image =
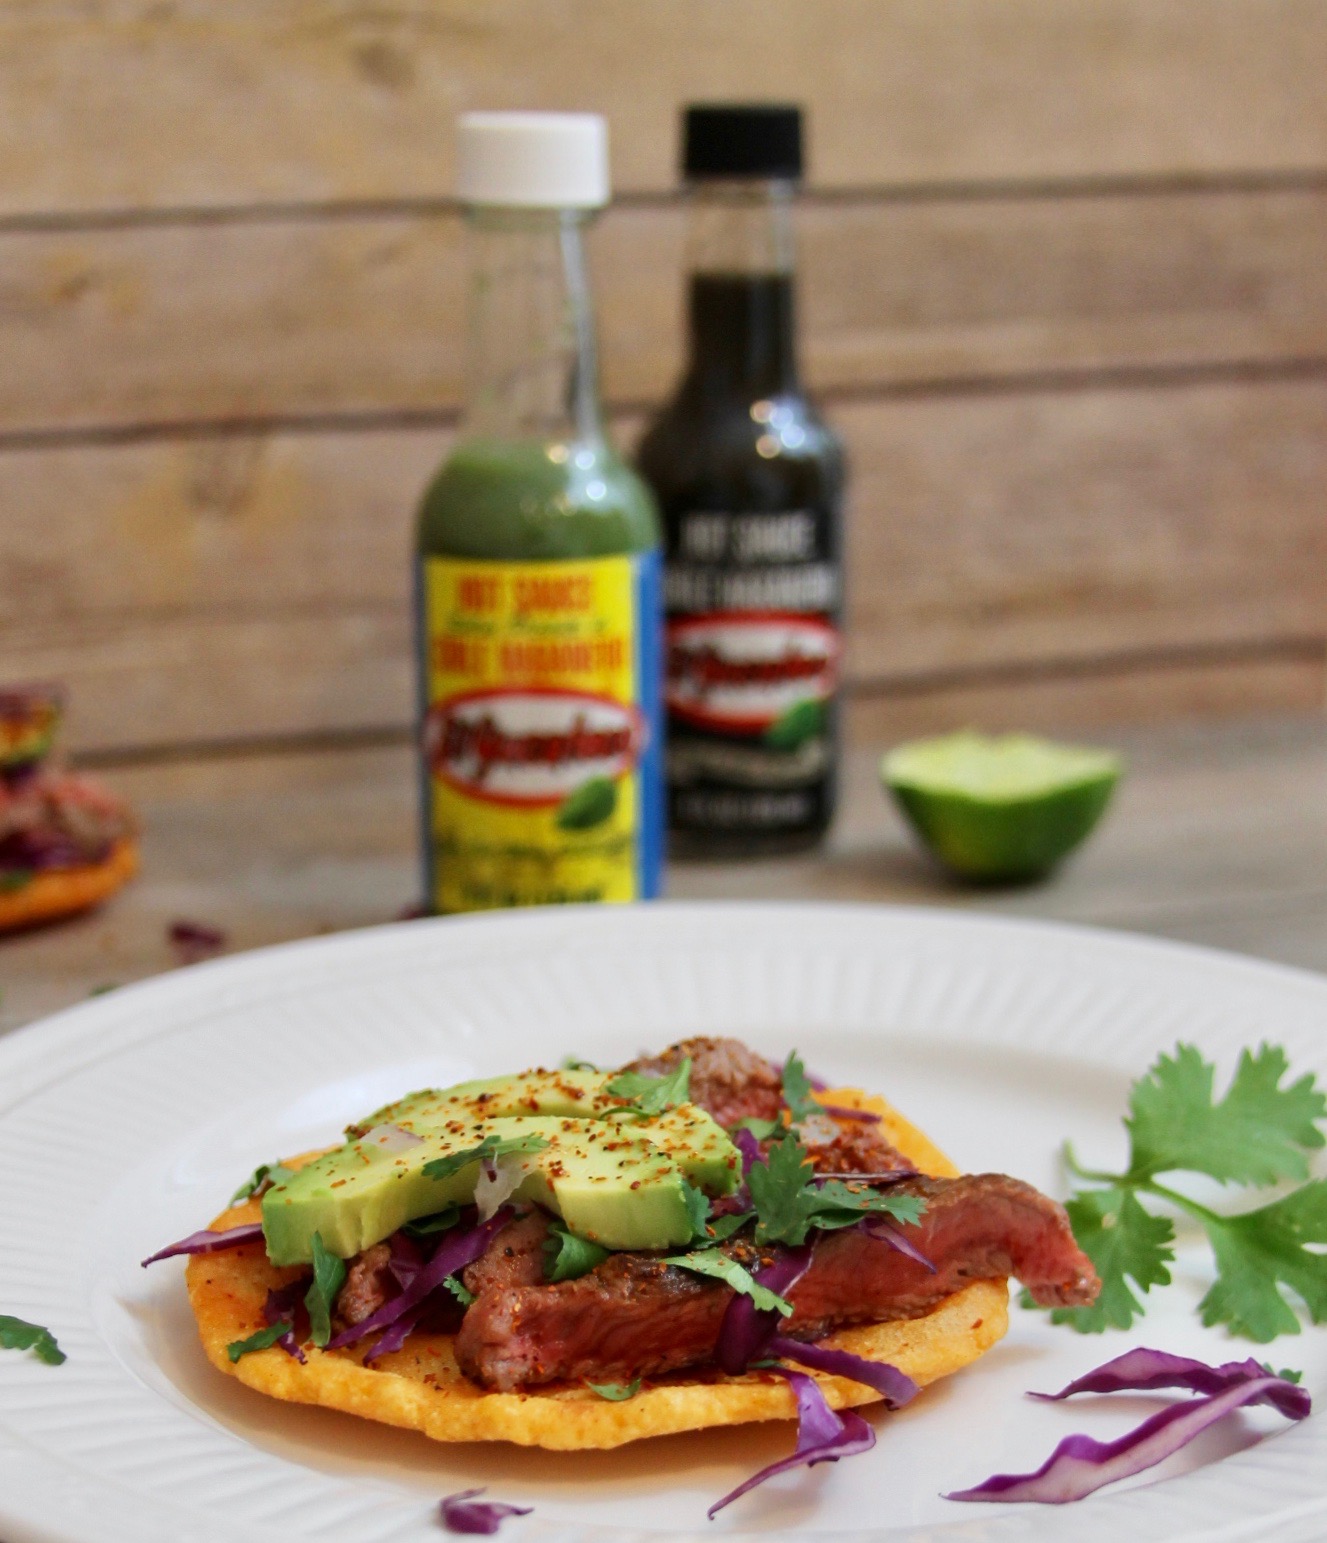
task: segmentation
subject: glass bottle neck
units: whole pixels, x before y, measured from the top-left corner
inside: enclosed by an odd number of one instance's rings
[[[577,210],[502,209],[487,207],[470,209],[468,218],[471,265],[469,360],[462,430],[467,437],[547,443],[597,442],[602,438],[592,309],[583,238],[588,213]]]
[[[795,340],[792,209],[793,184],[781,181],[700,183],[693,191],[689,247],[689,307],[690,355],[687,386],[706,398],[750,400],[794,393],[798,388]]]

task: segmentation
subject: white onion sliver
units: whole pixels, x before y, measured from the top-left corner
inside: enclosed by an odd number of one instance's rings
[[[480,1223],[487,1221],[517,1189],[528,1171],[526,1159],[513,1155],[482,1164],[474,1195]]]
[[[399,1152],[408,1150],[422,1143],[423,1138],[397,1125],[391,1124],[381,1124],[370,1129],[360,1140],[364,1143],[372,1143],[389,1152]]]

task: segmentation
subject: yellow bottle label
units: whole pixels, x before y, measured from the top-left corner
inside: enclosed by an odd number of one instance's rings
[[[659,713],[659,563],[654,553],[568,562],[518,563],[428,557],[421,573],[425,783],[430,900],[437,911],[454,912],[516,905],[645,899],[658,892],[662,837]]]

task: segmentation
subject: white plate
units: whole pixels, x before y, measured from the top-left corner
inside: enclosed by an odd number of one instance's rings
[[[707,1524],[707,1504],[792,1443],[790,1424],[670,1438],[611,1454],[540,1454],[499,1446],[448,1447],[334,1414],[272,1402],[215,1373],[201,1357],[185,1301],[180,1260],[140,1271],[150,1250],[205,1223],[255,1163],[332,1138],[347,1120],[407,1089],[579,1054],[607,1064],[694,1032],[736,1033],[776,1057],[797,1045],[822,1075],[886,1091],[966,1168],[1003,1169],[1062,1194],[1055,1152],[1065,1135],[1103,1164],[1122,1155],[1119,1116],[1130,1080],[1178,1037],[1194,1040],[1229,1070],[1240,1047],[1267,1036],[1287,1046],[1295,1068],[1327,1068],[1327,980],[1178,946],[1059,927],[885,908],[660,906],[533,913],[395,926],[223,960],[105,996],[0,1043],[0,1310],[51,1325],[70,1357],[59,1369],[0,1353],[0,1533],[8,1543],[261,1543],[437,1540],[436,1498],[476,1483],[536,1513],[503,1529],[512,1543],[780,1534],[904,1540],[1060,1539],[1094,1543],[1327,1537],[1327,1427],[1321,1415],[1290,1429],[1265,1412],[1242,1417],[1145,1482],[1099,1495],[1073,1509],[960,1506],[937,1497],[996,1471],[1033,1468],[1070,1429],[1117,1435],[1157,1403],[1143,1397],[1037,1406],[1022,1391],[1052,1388],[1129,1345],[1147,1343],[1220,1361],[1253,1348],[1201,1328],[1191,1310],[1203,1288],[1204,1254],[1182,1255],[1177,1286],[1155,1296],[1140,1332],[1085,1339],[1014,1307],[1010,1336],[971,1370],[930,1390],[904,1413],[877,1417],[880,1441],[871,1455],[777,1479]],[[1303,1366],[1315,1399],[1327,1392],[1327,1333],[1315,1329],[1273,1347],[1276,1363]]]

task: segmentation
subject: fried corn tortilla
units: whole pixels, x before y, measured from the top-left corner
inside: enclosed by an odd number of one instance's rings
[[[123,886],[138,871],[138,845],[128,838],[117,841],[103,861],[70,868],[36,872],[16,889],[0,894],[0,933],[33,926],[76,914],[99,904]]]
[[[607,1449],[643,1438],[715,1426],[795,1417],[795,1399],[786,1381],[762,1370],[735,1377],[692,1369],[652,1380],[628,1401],[610,1402],[581,1384],[505,1394],[487,1390],[466,1379],[457,1367],[451,1335],[414,1332],[400,1351],[363,1366],[364,1345],[327,1353],[307,1344],[304,1366],[276,1346],[230,1362],[226,1346],[263,1328],[266,1294],[300,1276],[300,1268],[274,1268],[258,1242],[232,1251],[191,1257],[186,1271],[189,1295],[206,1355],[217,1369],[274,1398],[335,1409],[446,1441],[499,1440],[556,1450]],[[1002,1280],[975,1282],[945,1300],[924,1317],[840,1330],[820,1342],[895,1365],[922,1386],[958,1370],[990,1348],[1008,1329],[1008,1287]],[[880,1098],[852,1089],[832,1089],[820,1095],[823,1103],[877,1112],[888,1140],[922,1172],[939,1177],[956,1177],[958,1170],[930,1141]],[[816,1373],[815,1378],[833,1408],[878,1401],[878,1392],[850,1380]],[[211,1225],[221,1229],[261,1220],[260,1203],[252,1200],[226,1211]],[[315,1153],[287,1163],[295,1168]]]

